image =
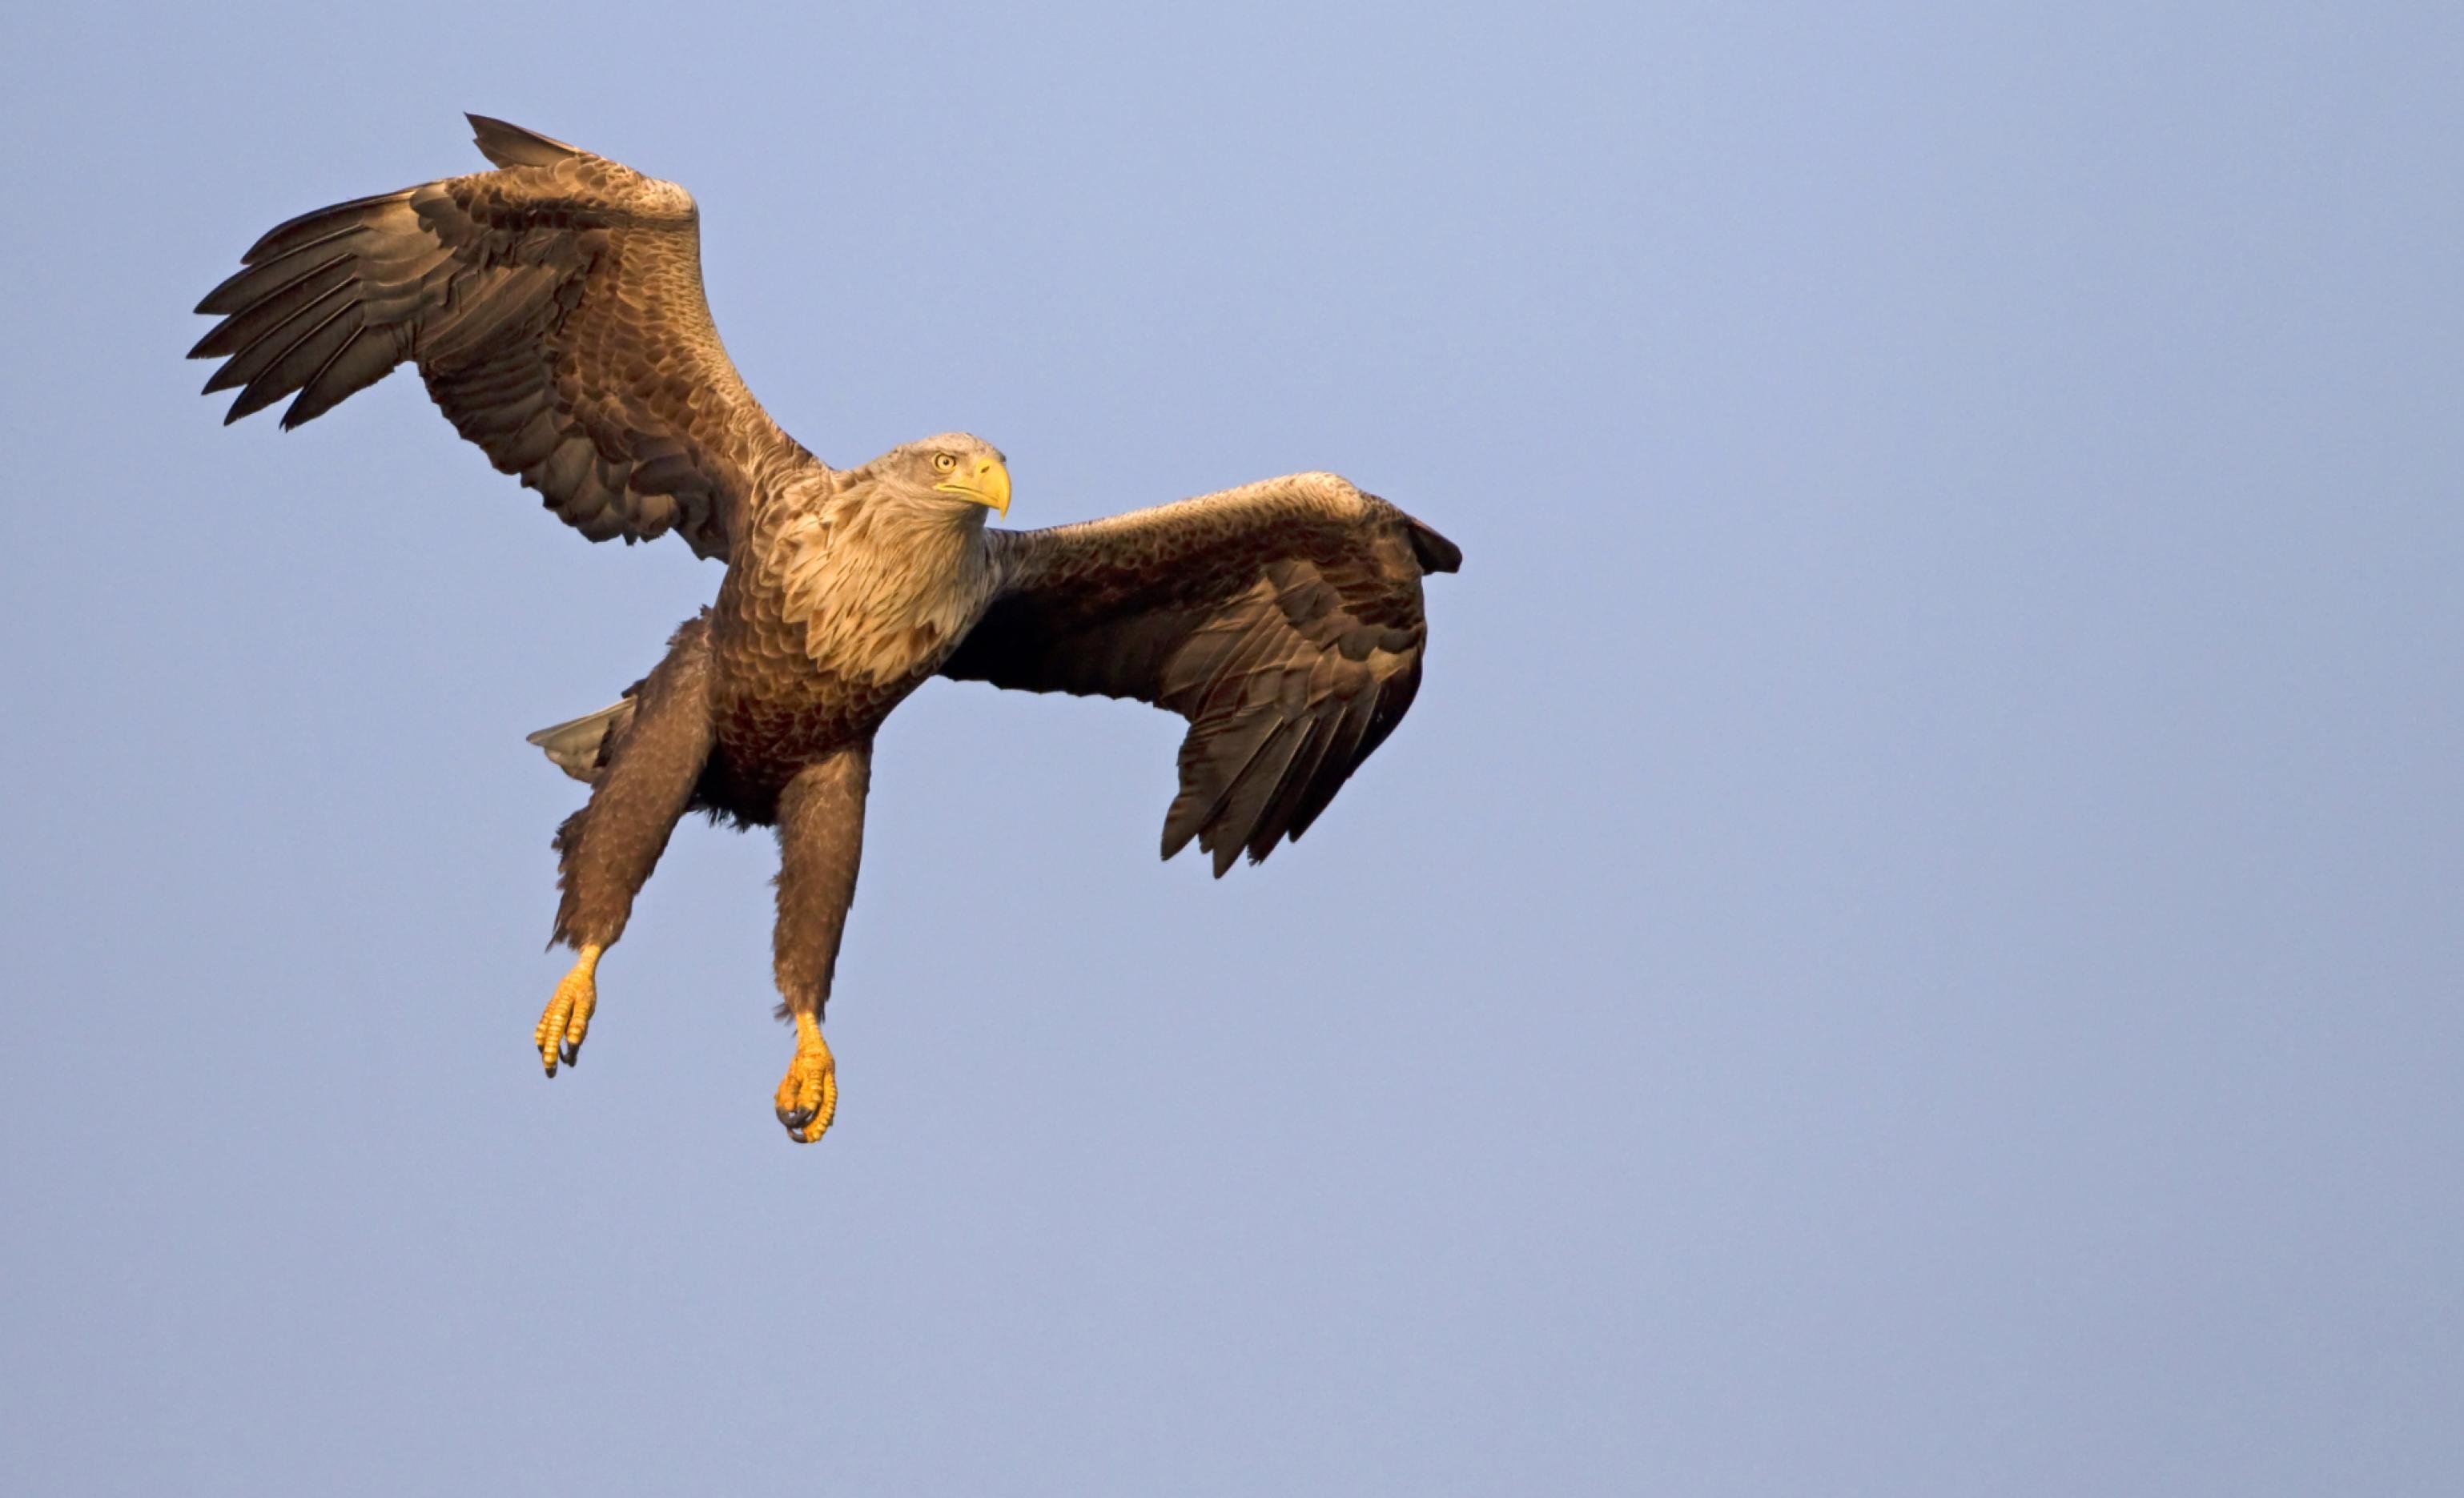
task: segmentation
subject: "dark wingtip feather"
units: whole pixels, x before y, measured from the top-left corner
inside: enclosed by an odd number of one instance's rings
[[[1287,835],[1295,843],[1309,829],[1367,756],[1361,745],[1369,734],[1375,710],[1372,700],[1356,700],[1348,705],[1319,770],[1302,793]]]
[[[1454,573],[1459,571],[1463,558],[1462,549],[1419,520],[1407,518],[1411,543],[1416,557],[1424,571],[1430,573]]]
[[[1310,786],[1316,782],[1340,730],[1340,714],[1314,716],[1303,734],[1299,747],[1269,796],[1247,846],[1252,863],[1262,862],[1286,837]]]
[[[342,342],[303,386],[279,422],[288,430],[325,412],[350,395],[377,382],[390,372],[400,356],[390,340],[379,330],[363,326]]]
[[[1186,848],[1199,829],[1199,821],[1192,810],[1185,808],[1190,797],[1184,793],[1177,797],[1167,814],[1160,840],[1160,856],[1163,861],[1169,861]]]
[[[247,297],[238,295],[256,270],[256,266],[244,263],[241,269],[229,275],[204,296],[193,310],[197,316],[224,316],[235,314],[246,305]]]

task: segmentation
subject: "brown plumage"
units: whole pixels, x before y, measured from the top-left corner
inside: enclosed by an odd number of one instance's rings
[[[459,431],[589,539],[649,540],[671,530],[729,568],[714,606],[677,630],[664,660],[614,706],[532,736],[555,762],[594,789],[557,835],[562,894],[553,937],[582,954],[535,1032],[547,1072],[576,1060],[595,1002],[595,971],[680,817],[693,808],[780,829],[776,978],[800,1043],[776,1108],[795,1138],[819,1138],[836,1103],[834,1067],[818,1030],[855,880],[873,735],[890,711],[935,672],[1013,688],[1136,698],[1189,720],[1161,847],[1167,858],[1194,838],[1221,874],[1302,835],[1405,714],[1419,686],[1426,633],[1419,579],[1460,564],[1457,548],[1395,507],[1330,474],[1301,474],[1094,522],[1026,533],[986,529],[987,511],[1008,509],[1009,474],[999,452],[960,432],[903,446],[853,471],[832,471],[778,429],[743,386],[712,326],[699,277],[697,209],[683,189],[520,128],[473,116],[478,145],[498,169],[341,204],[269,231],[198,310],[223,318],[191,353],[224,360],[206,390],[238,389],[230,420],[291,397],[284,427],[311,419],[407,361]]]

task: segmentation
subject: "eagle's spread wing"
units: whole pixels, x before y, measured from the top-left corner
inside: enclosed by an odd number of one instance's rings
[[[1012,688],[1135,698],[1178,712],[1191,725],[1178,754],[1179,787],[1163,825],[1162,852],[1168,859],[1195,835],[1221,876],[1243,849],[1257,862],[1287,835],[1296,841],[1401,718],[1418,689],[1426,632],[1420,577],[1460,566],[1460,550],[1397,508],[1330,474],[1304,474],[1085,524],[1026,533],[992,532],[1000,586],[985,615],[943,669],[943,674]]]
[[[675,528],[704,557],[728,553],[754,476],[768,459],[803,452],[760,409],[726,355],[709,315],[700,276],[696,207],[683,188],[504,122],[471,116],[479,148],[499,168],[341,204],[275,228],[244,255],[246,267],[205,297],[197,311],[223,317],[190,356],[227,359],[204,389],[239,388],[230,421],[297,393],[281,421],[285,429],[308,421],[410,360],[455,428],[589,539],[649,540]]]

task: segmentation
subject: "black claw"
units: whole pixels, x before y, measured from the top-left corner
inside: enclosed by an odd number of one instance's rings
[[[776,1115],[782,1124],[792,1133],[799,1131],[811,1121],[814,1115],[811,1110],[798,1109],[793,1111],[777,1112]]]
[[[578,1067],[579,1047],[577,1044],[561,1043],[559,1049],[561,1062],[568,1067]]]

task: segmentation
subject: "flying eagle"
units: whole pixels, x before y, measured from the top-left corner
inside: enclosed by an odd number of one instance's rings
[[[819,1029],[857,875],[873,737],[889,713],[933,674],[1010,688],[1141,699],[1189,720],[1160,845],[1167,859],[1195,838],[1221,876],[1244,849],[1253,862],[1306,831],[1407,711],[1420,680],[1425,635],[1421,576],[1458,568],[1459,548],[1391,504],[1329,473],[1301,474],[1088,523],[1024,533],[986,527],[1011,504],[1011,478],[1000,451],[959,432],[907,444],[851,470],[832,470],[785,433],[755,401],[722,348],[701,287],[695,202],[683,188],[528,130],[473,115],[477,147],[496,168],[328,207],[272,229],[197,309],[221,318],[189,356],[222,360],[204,390],[238,389],[228,421],[291,396],[282,428],[310,420],[409,361],[455,429],[589,540],[646,540],[671,532],[728,567],[715,604],[677,629],[662,661],[613,706],[531,737],[591,792],[556,836],[561,895],[552,938],[578,951],[532,1037],[547,1075],[576,1061],[596,1003],[595,973],[681,816],[692,809],[776,828],[781,848],[774,973],[797,1043],[774,1110],[796,1141],[819,1140],[836,1112],[835,1066]]]

